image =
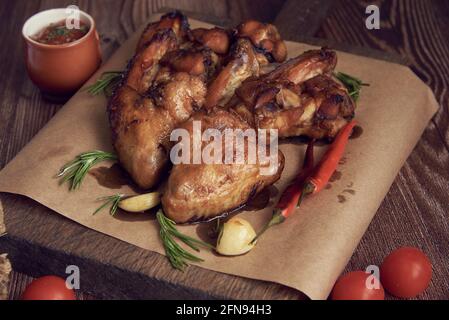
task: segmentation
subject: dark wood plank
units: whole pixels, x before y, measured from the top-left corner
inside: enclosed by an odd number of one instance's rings
[[[331,14],[326,20],[321,29],[317,32],[317,36],[325,39],[378,50],[400,55],[410,66],[413,71],[425,82],[431,87],[442,107],[440,111],[433,120],[447,145],[449,138],[448,130],[449,126],[448,118],[449,106],[449,35],[447,31],[449,27],[449,6],[446,1],[436,0],[425,1],[421,0],[401,1],[380,1],[381,23],[381,30],[367,30],[364,23],[366,3],[347,0],[339,0]]]
[[[388,52],[351,43],[342,42],[329,37],[324,38],[319,38],[315,36],[319,31],[324,20],[329,12],[332,12],[333,8],[337,3],[333,1],[323,0],[287,0],[278,16],[275,19],[274,23],[280,31],[284,39],[292,41],[301,42],[323,47],[329,47],[337,50],[374,58],[401,64],[408,64],[408,61],[396,53]]]
[[[332,8],[333,2],[332,0],[287,0],[284,4],[281,10],[276,17],[274,23],[278,28],[279,32],[284,36],[287,35],[294,37],[290,40],[300,41],[297,37],[305,38],[314,36],[316,32],[320,27],[328,12]]]
[[[86,228],[57,214],[50,214],[47,208],[26,198],[14,195],[1,195],[5,208],[5,224],[10,232],[0,240],[0,251],[9,253],[15,270],[34,276],[39,276],[51,272],[63,277],[67,263],[80,266],[82,292],[91,292],[101,298],[130,299],[157,299],[166,298],[187,299],[198,298],[207,299],[216,298],[283,299],[288,298],[293,299],[302,297],[297,291],[279,285],[227,275],[192,266],[184,273],[173,270],[165,257],[156,253],[136,247]],[[9,208],[14,209],[14,214],[8,212]]]
[[[13,271],[10,276],[9,293],[8,300],[16,300],[20,299],[27,285],[31,283],[35,278],[28,276],[24,274]],[[99,298],[80,292],[76,293],[78,300],[99,300]]]
[[[337,0],[333,10],[317,33],[319,37],[336,42],[342,42],[361,47],[382,50],[389,53],[400,55],[420,78],[430,86],[441,104],[441,108],[432,121],[415,149],[400,172],[349,264],[345,271],[364,268],[370,264],[380,264],[384,256],[399,246],[410,245],[422,248],[429,256],[433,263],[433,278],[430,288],[418,298],[425,299],[447,299],[449,283],[448,259],[449,255],[449,218],[447,193],[449,180],[448,123],[449,97],[449,50],[448,41],[449,7],[447,1],[375,1],[380,5],[381,15],[381,30],[366,30],[364,22],[366,2],[343,0]]]

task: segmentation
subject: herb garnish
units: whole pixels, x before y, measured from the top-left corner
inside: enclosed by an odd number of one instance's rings
[[[63,36],[69,34],[70,32],[71,31],[64,26],[59,26],[50,32],[49,37]]]
[[[81,184],[87,173],[92,167],[100,162],[108,160],[117,160],[117,156],[111,153],[97,150],[94,151],[86,152],[79,155],[73,160],[62,167],[57,177],[61,179],[61,184],[68,181],[70,185],[70,190],[75,190],[79,188]]]
[[[103,93],[107,97],[111,96],[115,88],[119,83],[122,77],[122,72],[118,71],[109,71],[103,73],[99,79],[93,84],[87,87],[87,92],[94,96]]]
[[[198,252],[200,251],[197,244],[206,248],[213,249],[213,246],[200,240],[187,236],[179,232],[176,228],[176,223],[165,216],[162,210],[159,210],[156,215],[157,216],[157,220],[160,226],[160,234],[166,254],[172,266],[176,269],[182,271],[188,266],[188,261],[197,262],[203,261],[204,260],[190,253],[181,247],[174,239],[178,239],[192,249]]]
[[[211,245],[198,239],[193,238],[179,232],[176,228],[176,223],[165,216],[162,210],[159,210],[156,215],[160,228],[160,235],[167,257],[174,268],[183,272],[189,264],[188,261],[195,262],[202,262],[204,260],[185,250],[176,240],[177,239],[192,249],[198,252],[200,251],[197,245],[210,249],[214,249],[214,246]],[[110,205],[110,208],[109,212],[111,216],[114,216],[118,208],[120,201],[126,197],[122,194],[118,194],[110,196],[99,198],[98,201],[105,201],[100,207],[96,209],[93,215],[98,213],[105,208]]]
[[[362,85],[363,86],[369,86],[369,84],[365,83],[361,80],[347,74],[340,72],[336,72],[338,73],[334,73],[334,75],[347,89],[349,94],[353,100],[357,102],[359,98]]]
[[[118,208],[118,206],[120,202],[125,196],[122,194],[117,194],[112,196],[104,197],[97,199],[100,201],[105,201],[103,205],[102,205],[94,211],[93,215],[95,215],[109,205],[111,205],[109,212],[111,216],[114,216]]]

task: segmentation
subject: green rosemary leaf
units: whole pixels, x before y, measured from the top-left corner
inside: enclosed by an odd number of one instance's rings
[[[106,97],[110,97],[115,88],[121,80],[123,72],[117,71],[107,71],[109,72],[104,72],[101,76],[95,83],[91,85],[86,88],[87,92],[94,96],[103,93]]]
[[[176,223],[170,219],[164,216],[165,217],[164,221],[165,225],[170,231],[171,234],[180,240],[188,245],[193,249],[197,251],[199,251],[199,249],[194,246],[193,243],[200,245],[206,248],[213,249],[215,247],[205,242],[195,238],[190,237],[179,232],[176,228]]]
[[[195,251],[200,251],[196,245],[200,245],[207,248],[213,248],[213,246],[202,241],[183,234],[176,229],[176,223],[165,216],[162,210],[159,210],[156,215],[157,216],[157,220],[160,226],[160,234],[166,254],[172,266],[176,269],[183,271],[188,265],[188,261],[193,262],[200,262],[204,260],[183,249],[175,240],[176,239],[182,242]]]
[[[94,211],[93,215],[95,215],[108,206],[110,206],[110,211],[109,211],[111,216],[114,216],[118,208],[119,202],[124,198],[124,194],[116,194],[116,195],[100,198],[97,200],[101,201],[105,201],[101,206]]]
[[[96,150],[80,154],[75,159],[63,166],[57,176],[57,177],[61,179],[59,183],[69,182],[70,186],[70,190],[75,190],[79,188],[88,172],[92,167],[100,162],[108,160],[117,161],[117,155],[108,152],[100,151]]]
[[[361,80],[345,73],[339,72],[335,73],[334,72],[334,77],[338,79],[346,88],[347,89],[349,94],[353,100],[357,102],[360,96],[360,93],[362,86],[369,86],[369,84],[365,83]]]

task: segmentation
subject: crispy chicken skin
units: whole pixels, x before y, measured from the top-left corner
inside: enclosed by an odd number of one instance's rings
[[[177,47],[177,41],[175,33],[170,29],[164,29],[166,30],[161,30],[154,34],[154,35],[150,42],[137,53],[129,63],[124,79],[123,84],[126,85],[135,90],[140,94],[145,94],[152,84],[155,77],[159,69],[159,61],[164,57],[167,52],[175,50]]]
[[[313,50],[307,51],[295,58],[291,59],[285,63],[282,64],[270,73],[265,76],[264,79],[269,80],[287,80],[295,84],[299,84],[320,74],[331,74],[335,68],[337,63],[337,56],[335,52],[326,48],[323,48],[319,50]]]
[[[114,145],[122,165],[130,174],[135,182],[142,188],[147,189],[156,185],[166,170],[169,163],[169,156],[167,148],[167,144],[170,133],[175,127],[189,118],[197,106],[203,104],[206,88],[203,82],[197,77],[192,76],[187,73],[180,72],[173,74],[168,82],[159,82],[155,88],[155,92],[151,92],[148,97],[141,96],[138,92],[125,85],[119,88],[109,104],[110,122],[113,129]]]
[[[268,169],[268,164],[262,164],[258,161],[254,164],[250,164],[247,160],[248,144],[245,143],[245,162],[241,164],[177,164],[173,166],[162,199],[162,205],[166,215],[178,223],[184,223],[206,221],[228,213],[246,204],[250,198],[279,179],[284,165],[284,156],[279,150],[277,166],[271,169],[268,175],[261,174],[261,168],[265,165]],[[196,114],[188,121],[181,126],[190,133],[190,138],[193,139],[193,121],[201,121],[201,131],[213,128],[222,132],[226,129],[238,129],[245,130],[251,128],[247,123],[231,112],[215,109],[208,112],[201,112]],[[203,141],[203,149],[207,143]],[[192,139],[190,145],[193,149]],[[191,162],[193,156],[191,151]]]
[[[241,24],[237,27],[237,37],[244,37],[250,39],[254,46],[257,48],[259,61],[263,64],[274,62],[283,62],[287,57],[287,48],[278,31],[274,25],[253,20],[249,20]]]
[[[159,183],[169,164],[167,144],[171,131],[186,120],[198,109],[204,104],[208,78],[213,72],[215,64],[212,51],[205,47],[197,47],[191,44],[181,47],[181,42],[173,28],[164,29],[159,26],[165,21],[176,21],[175,25],[185,26],[185,20],[177,14],[169,14],[164,16],[159,24],[151,24],[142,37],[145,43],[131,60],[120,85],[115,91],[108,104],[108,109],[110,124],[113,134],[113,143],[122,166],[126,169],[138,186],[144,189],[152,188]],[[153,29],[157,29],[150,40],[146,41],[149,32]]]
[[[113,133],[113,143],[121,163],[138,185],[145,189],[156,186],[169,165],[168,152],[166,145],[170,132],[186,120],[197,110],[201,109],[205,103],[208,108],[220,104],[225,104],[234,94],[236,88],[248,77],[259,74],[259,63],[256,45],[262,45],[264,40],[281,41],[276,29],[272,26],[269,31],[252,40],[246,37],[238,37],[231,31],[219,28],[190,30],[187,18],[178,11],[161,16],[160,21],[149,24],[140,38],[135,55],[131,60],[120,84],[110,100],[108,108],[110,123]]]
[[[205,107],[209,109],[218,106],[224,106],[234,94],[236,89],[240,86],[243,81],[248,78],[259,74],[259,63],[257,59],[255,51],[250,41],[246,39],[238,39],[230,53],[229,62],[225,63],[224,65],[209,85],[206,100]]]
[[[331,74],[336,64],[336,57],[335,53],[327,49],[306,52],[282,65],[270,73],[260,77],[248,79],[236,91],[236,95],[228,105],[250,124],[260,129],[279,129],[279,137],[288,137],[304,135],[313,138],[333,138],[338,132],[354,115],[355,104],[344,87],[332,78]]]
[[[266,65],[271,62],[281,62],[285,61],[287,54],[287,50],[284,41],[282,40],[276,27],[270,24],[266,24],[251,20],[238,26],[233,36],[234,40],[227,57],[223,59],[222,66],[213,81],[209,84],[205,107],[209,109],[219,106],[225,106],[234,94],[235,91],[247,78],[259,76],[261,67]],[[216,28],[209,31],[200,30],[199,32],[194,30],[194,34],[197,32],[205,37],[210,34],[209,38],[214,39],[213,43],[218,43],[217,38],[222,38],[221,43],[228,44],[225,40],[224,30],[220,31]]]
[[[141,36],[138,43],[136,51],[139,51],[146,46],[149,41],[153,38],[156,33],[163,30],[172,30],[174,33],[177,39],[181,40],[182,38],[186,37],[189,31],[189,26],[188,22],[187,17],[178,11],[174,11],[166,14],[161,17],[159,21],[152,23],[148,24]]]
[[[141,37],[135,55],[130,61],[120,84],[109,101],[108,110],[114,145],[121,164],[141,188],[148,189],[158,185],[171,166],[170,155],[173,146],[169,135],[177,128],[185,129],[192,134],[194,121],[200,121],[202,131],[213,128],[222,132],[227,129],[278,129],[280,137],[304,135],[314,138],[332,138],[353,117],[355,105],[345,88],[331,77],[337,61],[335,52],[327,49],[309,51],[281,65],[271,72],[261,75],[261,68],[271,62],[283,62],[287,55],[285,44],[274,26],[253,21],[249,21],[238,26],[236,30],[226,30],[219,28],[190,30],[187,19],[177,11],[163,16],[160,21],[148,25]],[[272,169],[268,163],[249,163],[246,156],[244,163],[214,164],[174,164],[163,191],[162,204],[165,214],[178,223],[185,223],[211,220],[245,205],[249,199],[279,179],[284,166],[284,156],[279,150],[277,164]],[[245,155],[249,152],[246,144]],[[208,143],[202,142],[203,148]]]
[[[209,48],[213,51],[218,54],[223,55],[227,54],[229,50],[231,39],[228,31],[218,27],[210,29],[202,28],[193,29],[191,34],[194,40],[205,46]]]
[[[266,129],[279,129],[279,137],[288,137],[304,135],[315,139],[328,138],[333,138],[348,121],[354,117],[354,103],[347,93],[346,89],[327,75],[319,75],[305,82],[299,89],[288,84],[278,87],[279,91],[273,99],[267,103],[263,103],[254,110],[254,120],[259,128]]]

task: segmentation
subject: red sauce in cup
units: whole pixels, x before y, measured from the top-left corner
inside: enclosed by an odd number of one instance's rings
[[[80,20],[79,24],[79,28],[75,28],[71,29],[67,28],[65,19],[57,23],[53,23],[48,26],[31,38],[36,41],[43,44],[54,45],[60,45],[70,43],[78,40],[85,36],[89,31],[89,26]]]

